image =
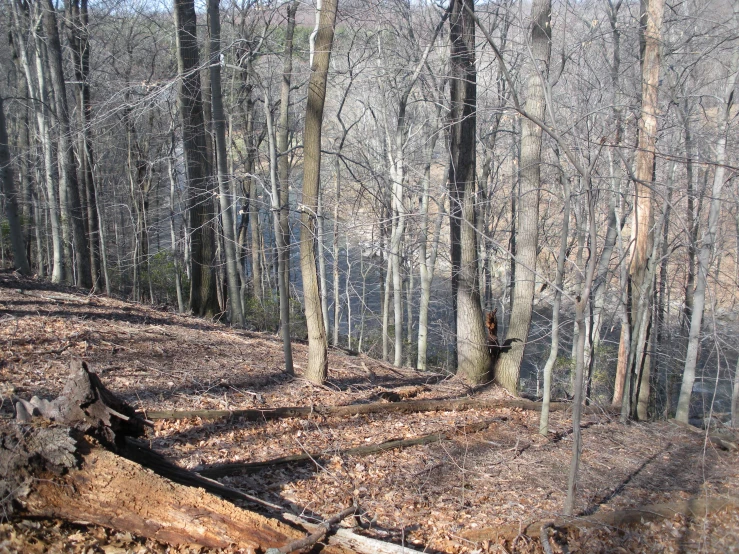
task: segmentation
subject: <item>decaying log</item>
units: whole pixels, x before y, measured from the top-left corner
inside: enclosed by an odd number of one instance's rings
[[[75,362],[71,376],[62,396],[51,402],[38,399],[16,402],[16,420],[0,420],[0,492],[5,512],[103,525],[173,544],[197,544],[208,547],[224,548],[234,544],[248,552],[258,552],[288,544],[305,536],[303,532],[279,521],[239,508],[198,487],[205,486],[217,493],[243,499],[245,495],[175,466],[132,438],[142,434],[145,422],[136,416],[133,409],[115,397],[83,363]],[[154,471],[124,456],[153,464]],[[329,547],[328,552],[347,552],[343,547]],[[175,483],[169,476],[185,484]]]
[[[489,528],[470,530],[461,534],[465,539],[475,542],[507,540],[512,540],[519,535],[524,535],[538,539],[542,529],[547,528],[566,529],[571,528],[595,528],[599,527],[622,528],[632,525],[663,519],[669,519],[679,514],[689,517],[699,517],[719,511],[728,506],[739,507],[739,499],[730,497],[711,497],[700,496],[684,501],[651,505],[610,512],[601,512],[588,516],[573,518],[562,518],[554,520],[535,521],[525,525],[505,525]]]
[[[390,413],[415,413],[435,411],[458,411],[470,409],[499,409],[503,408],[541,411],[541,403],[523,399],[485,400],[464,397],[455,399],[437,400],[416,400],[388,403],[372,403],[335,406],[284,407],[261,409],[224,410],[145,411],[144,415],[148,420],[200,418],[204,420],[211,420],[225,418],[239,418],[249,421],[260,421],[269,419],[292,418],[306,418],[314,415],[346,417],[361,414]],[[615,413],[612,407],[590,406],[585,408],[586,413]],[[550,411],[565,411],[571,409],[571,403],[561,402],[551,402]]]
[[[233,475],[255,473],[262,470],[285,464],[305,462],[322,459],[326,456],[341,455],[363,456],[394,449],[399,449],[438,442],[450,439],[461,432],[470,433],[476,433],[486,429],[494,423],[507,420],[504,416],[466,425],[458,426],[448,431],[438,432],[411,439],[393,440],[387,441],[377,444],[330,451],[300,454],[282,457],[260,462],[243,462],[225,463],[208,466],[195,470],[198,474],[211,478],[216,478]]]

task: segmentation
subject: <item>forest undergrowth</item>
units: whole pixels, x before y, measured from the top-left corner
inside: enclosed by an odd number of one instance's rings
[[[273,464],[257,472],[221,478],[222,482],[289,512],[318,520],[329,517],[355,501],[361,509],[357,532],[424,552],[543,552],[540,539],[518,532],[532,523],[561,517],[571,453],[571,411],[553,411],[547,438],[538,434],[539,411],[505,407],[414,413],[380,413],[345,416],[328,415],[248,421],[241,418],[157,420],[148,437],[153,448],[186,468],[196,470],[226,463],[267,461],[290,455],[312,453],[307,463]],[[295,378],[282,373],[282,348],[279,336],[240,330],[155,307],[89,294],[4,272],[0,276],[0,387],[3,417],[12,415],[12,398],[54,397],[63,389],[71,358],[83,358],[113,392],[144,412],[168,410],[227,410],[346,405],[402,399],[450,399],[470,396],[482,400],[507,400],[508,394],[496,386],[471,388],[454,376],[394,367],[362,355],[351,355],[335,348],[329,355],[329,381],[321,387],[302,379],[308,345],[294,343]],[[719,450],[703,436],[666,421],[624,424],[605,406],[589,411],[583,423],[584,442],[576,512],[581,521],[629,508],[679,502],[695,498],[739,499],[739,453]],[[715,512],[669,518],[627,526],[570,526],[549,536],[553,552],[739,552],[739,503]],[[0,552],[207,552],[199,547],[166,545],[115,530],[70,522],[24,519],[18,518],[0,524]],[[445,440],[361,456],[342,453],[345,449],[445,433]],[[243,506],[275,515],[263,506]]]

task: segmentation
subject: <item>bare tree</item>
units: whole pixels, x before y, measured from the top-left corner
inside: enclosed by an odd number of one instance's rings
[[[216,278],[213,266],[215,245],[212,225],[214,216],[210,181],[211,169],[207,156],[199,68],[199,58],[196,29],[196,17],[193,0],[175,0],[175,20],[177,35],[177,56],[180,79],[179,108],[181,118],[186,171],[189,187],[192,263],[190,298],[190,308],[196,315],[213,317],[217,312]]]
[[[317,211],[320,181],[321,147],[321,132],[326,92],[326,84],[334,33],[338,0],[324,0],[319,3],[316,26],[312,39],[311,50],[311,74],[309,85],[303,144],[304,152],[304,166],[300,246],[300,256],[309,345],[308,362],[305,372],[306,378],[312,382],[321,383],[326,380],[328,367],[326,330],[324,325],[315,263],[316,259],[314,251],[315,219]]]

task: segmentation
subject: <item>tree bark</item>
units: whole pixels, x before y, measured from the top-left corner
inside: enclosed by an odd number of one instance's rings
[[[83,209],[80,196],[76,162],[71,140],[71,131],[64,73],[63,69],[61,45],[58,29],[56,10],[51,0],[47,0],[43,16],[49,67],[54,94],[56,114],[59,125],[59,144],[58,153],[60,172],[60,185],[62,213],[67,213],[67,218],[63,223],[68,226],[71,232],[69,233],[74,245],[74,261],[76,284],[83,288],[92,288],[89,248],[85,232],[86,213]],[[73,276],[67,275],[68,280]]]
[[[195,9],[193,0],[175,0],[174,16],[177,33],[177,57],[180,80],[179,95],[179,108],[182,126],[183,146],[189,191],[189,202],[191,234],[191,275],[190,308],[197,316],[214,317],[219,309],[216,292],[216,277],[213,265],[215,245],[212,223],[214,216],[212,196],[211,169],[206,148],[205,125],[200,81]]]
[[[510,351],[502,354],[495,372],[495,380],[513,394],[518,394],[520,370],[532,317],[537,260],[540,175],[542,132],[540,126],[525,118],[522,123],[520,175],[520,193],[515,263],[515,280],[509,327],[506,333],[506,341],[512,341]],[[545,113],[545,84],[548,77],[551,48],[551,0],[534,0],[531,9],[530,40],[534,66],[528,78],[528,95],[525,106],[525,112],[543,122]]]
[[[321,142],[321,132],[326,94],[326,85],[333,39],[338,0],[324,0],[320,8],[312,53],[311,75],[309,85],[303,145],[304,149],[303,206],[301,217],[300,254],[306,319],[308,331],[309,351],[305,377],[311,382],[322,383],[326,380],[328,367],[326,330],[324,326],[316,269],[316,261],[314,248],[315,224],[320,186]]]
[[[208,19],[211,50],[210,68],[211,98],[216,147],[217,172],[220,208],[224,238],[223,244],[225,253],[226,269],[226,276],[231,314],[231,321],[242,328],[245,323],[240,296],[239,279],[230,193],[230,176],[228,172],[226,146],[225,119],[222,95],[220,61],[221,50],[219,0],[208,0]]]
[[[664,0],[642,0],[640,16],[641,68],[641,115],[639,119],[634,192],[634,221],[633,225],[634,241],[629,270],[631,283],[633,317],[632,324],[642,321],[650,308],[650,299],[648,293],[650,286],[647,278],[649,258],[654,240],[653,192],[651,186],[653,180],[657,125],[661,30],[664,8]],[[626,374],[623,399],[622,420],[628,418],[631,410],[632,378]],[[645,351],[645,333],[632,331],[631,336],[632,340],[630,358],[635,359],[634,353]],[[627,371],[630,375],[633,368],[627,366]]]
[[[2,97],[0,95],[0,185],[2,193],[5,197],[5,213],[8,220],[14,264],[18,271],[24,275],[30,275],[30,269],[19,213],[16,190],[11,163],[8,137]]]

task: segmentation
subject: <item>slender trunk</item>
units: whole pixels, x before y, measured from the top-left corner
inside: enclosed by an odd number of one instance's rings
[[[576,356],[572,424],[573,431],[572,438],[572,457],[569,471],[567,495],[564,507],[565,515],[572,516],[575,508],[577,479],[582,446],[582,438],[580,425],[582,410],[586,334],[585,325],[585,311],[591,297],[592,287],[596,265],[597,236],[595,218],[595,201],[593,195],[590,170],[583,177],[588,210],[589,228],[589,254],[585,276],[584,283],[576,299],[575,310],[579,330]]]
[[[718,135],[715,146],[715,165],[709,212],[708,225],[703,235],[697,261],[696,284],[686,359],[675,419],[688,423],[691,396],[695,378],[703,314],[706,300],[708,273],[716,242],[719,225],[722,191],[724,184],[727,136],[734,92],[739,72],[739,51],[735,51],[730,68],[724,94],[724,102],[717,112],[717,120],[716,124]],[[739,28],[739,4],[734,3],[734,17],[735,29]]]
[[[8,221],[14,265],[21,274],[30,276],[30,266],[28,261],[23,232],[20,221],[16,190],[11,163],[9,144],[3,105],[3,99],[0,95],[0,183],[1,191],[5,198],[5,213]]]
[[[496,370],[495,380],[513,394],[518,394],[520,369],[531,321],[533,306],[538,239],[540,174],[542,131],[539,126],[527,119],[522,122],[520,198],[515,265],[515,280],[509,327],[506,334],[506,341],[512,341],[510,351],[501,355]],[[528,79],[528,95],[525,108],[526,112],[542,121],[545,114],[545,82],[548,77],[551,46],[551,0],[535,0],[532,4],[530,32],[531,36],[531,50],[535,66]]]
[[[561,290],[563,285],[568,242],[571,196],[569,179],[561,171],[560,178],[563,188],[564,205],[563,212],[563,219],[557,263],[555,282],[555,293],[552,309],[552,331],[550,352],[543,371],[543,398],[539,433],[545,436],[549,434],[549,411],[551,396],[551,382],[553,369],[558,355],[559,345],[559,323],[561,299]]]
[[[317,216],[317,239],[318,261],[320,284],[320,290],[322,314],[324,324],[324,328],[328,331],[330,328],[328,302],[328,295],[327,276],[325,254],[325,246],[324,242],[325,236],[325,219],[323,209],[322,194],[319,193]]]
[[[306,319],[308,331],[309,351],[305,377],[311,382],[322,383],[326,380],[328,367],[326,331],[322,314],[320,297],[316,272],[314,244],[315,236],[315,223],[320,187],[321,139],[321,131],[326,93],[326,84],[334,33],[338,0],[322,0],[317,17],[316,29],[311,56],[312,60],[306,114],[303,144],[304,148],[303,209],[301,215],[300,255]]]
[[[173,159],[175,152],[175,136],[173,131],[171,140],[170,155],[167,160],[168,164],[168,171],[170,183],[170,195],[169,193],[170,215],[169,219],[170,225],[170,229],[171,251],[173,259],[175,274],[175,286],[179,312],[184,313],[186,309],[183,293],[181,279],[181,271],[177,249],[177,244],[175,210],[176,171],[174,166]]]
[[[196,29],[196,17],[193,0],[176,0],[174,13],[177,32],[178,67],[180,78],[179,104],[190,199],[191,259],[192,264],[190,298],[190,308],[197,315],[211,317],[216,315],[218,308],[216,289],[216,276],[213,266],[215,243],[212,222],[214,218],[211,186],[210,181],[211,169],[206,148],[205,125],[199,71],[199,58]]]
[[[339,242],[339,206],[341,201],[340,160],[336,156],[335,165],[335,191],[336,195],[333,216],[333,235],[332,240],[333,254],[332,258],[333,262],[332,266],[333,270],[333,295],[334,307],[333,336],[332,345],[339,345],[339,331],[341,308],[340,279],[339,272],[339,257],[340,253]]]
[[[289,376],[294,374],[289,321],[289,304],[288,285],[284,268],[285,258],[283,254],[285,249],[284,238],[281,227],[280,214],[280,200],[277,165],[277,156],[272,115],[268,96],[265,89],[264,107],[267,126],[267,133],[269,149],[271,193],[270,195],[278,263],[277,274],[280,310],[280,328],[283,344],[283,352],[285,360],[285,371]]]
[[[345,250],[347,269],[345,279],[345,291],[347,315],[347,348],[351,350],[352,346],[352,314],[350,292],[351,284],[350,286],[351,268],[352,263],[350,257],[350,249],[347,241]]]
[[[287,24],[285,32],[285,43],[283,55],[283,70],[281,88],[279,117],[277,122],[276,139],[276,145],[278,156],[279,207],[279,215],[282,249],[278,251],[279,260],[284,274],[283,278],[286,284],[288,299],[286,309],[281,308],[281,317],[285,317],[289,327],[289,299],[290,277],[290,249],[291,237],[289,225],[289,201],[290,185],[289,181],[290,165],[290,160],[287,153],[289,146],[289,114],[293,51],[293,41],[295,26],[295,17],[299,4],[299,0],[292,0],[287,7]]]
[[[230,176],[227,165],[225,122],[221,85],[220,56],[221,49],[219,0],[208,0],[208,19],[211,49],[210,70],[211,98],[216,147],[217,171],[219,198],[223,232],[223,247],[226,266],[226,277],[231,315],[231,321],[242,328],[245,324],[240,295],[235,236],[233,232],[234,226],[232,218],[230,191]]]

